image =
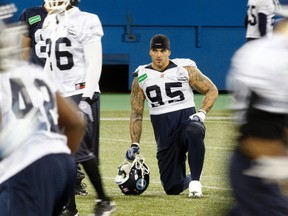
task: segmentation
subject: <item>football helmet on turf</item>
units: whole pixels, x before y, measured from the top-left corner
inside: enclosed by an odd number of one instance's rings
[[[70,0],[45,0],[45,4],[48,10],[56,11],[60,12],[65,11],[67,7],[70,3]]]
[[[120,165],[118,169],[118,173],[115,179],[116,185],[117,183],[122,193],[126,195],[139,195],[141,194],[148,188],[149,184],[150,174],[150,170],[146,163],[145,164],[145,160],[143,156],[139,154],[137,154],[134,160],[135,161],[129,162],[131,161],[126,160]]]

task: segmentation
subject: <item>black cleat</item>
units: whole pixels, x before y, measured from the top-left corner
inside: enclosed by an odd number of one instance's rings
[[[95,208],[95,212],[94,216],[108,216],[113,212],[116,210],[116,205],[114,201],[98,201],[96,204]]]
[[[66,209],[65,208],[59,216],[79,216],[78,211],[77,209],[72,210]]]
[[[77,195],[84,196],[88,194],[88,190],[87,192],[86,188],[87,187],[85,183],[81,183],[77,184],[76,182],[75,187],[75,195]]]

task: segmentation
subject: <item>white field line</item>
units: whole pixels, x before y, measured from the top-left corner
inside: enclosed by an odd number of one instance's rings
[[[229,116],[213,116],[209,117],[209,115],[205,120],[205,121],[209,121],[212,120],[210,121],[221,120],[233,120],[233,118]],[[127,117],[124,118],[100,118],[101,121],[128,121],[131,119]],[[150,121],[150,118],[148,117],[144,117],[143,120],[148,121]]]
[[[221,190],[230,191],[233,189],[229,188],[224,188],[212,186],[203,186],[201,187],[210,189]]]
[[[230,121],[234,118],[227,116],[213,116],[211,117],[207,117],[206,119],[206,123],[207,121],[217,123],[218,121],[216,120],[230,120],[226,122],[225,121],[221,121],[221,123],[230,123]],[[128,121],[131,119],[127,117],[128,118],[100,118],[100,120],[105,121]],[[100,137],[101,140],[115,141],[119,142],[127,142],[127,140],[112,139],[108,138],[104,138]],[[206,148],[211,149],[218,149],[227,150],[231,150],[231,148],[220,147],[216,147],[208,146],[206,144]],[[155,145],[155,142],[148,142],[146,140],[145,144],[148,144]],[[150,118],[148,117],[144,117],[143,120],[150,121]]]
[[[205,148],[208,149],[223,150],[228,151],[232,150],[232,148],[220,147],[215,146],[211,146],[205,145]],[[116,139],[110,138],[106,138],[100,137],[100,140],[110,141],[121,142],[127,143],[127,140]],[[145,145],[155,145],[156,147],[156,143],[152,141],[153,142],[145,141],[142,140],[142,143],[145,143]]]
[[[229,191],[231,190],[230,188],[226,188],[213,186],[208,186],[202,185],[203,188],[205,188],[217,190]],[[152,180],[152,182],[150,179],[150,183],[157,184],[161,184],[161,182],[156,180]],[[109,180],[113,180],[116,178],[108,177],[102,177],[104,179]],[[202,178],[205,178],[205,176],[202,176]]]

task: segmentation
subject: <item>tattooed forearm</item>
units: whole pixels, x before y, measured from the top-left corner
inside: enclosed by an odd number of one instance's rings
[[[134,113],[131,113],[130,124],[130,132],[131,142],[133,143],[135,142],[140,143],[140,140],[142,132],[142,116],[138,116],[133,114]]]
[[[218,90],[214,83],[207,77],[203,74],[202,74],[200,70],[195,67],[186,67],[187,72],[188,70],[189,78],[189,82],[191,87],[198,92],[205,95],[203,99],[201,109],[206,110],[204,111],[209,112],[213,106],[215,102],[218,95]]]
[[[201,109],[205,110],[207,114],[210,111],[214,104],[218,95],[218,91],[217,88],[212,90],[211,90],[206,93],[203,99]]]
[[[135,142],[139,143],[140,141],[141,136],[142,132],[142,122],[143,118],[144,102],[145,98],[143,92],[140,88],[138,84],[137,78],[135,78],[132,84],[132,88],[130,98],[131,107],[132,109],[130,117],[130,135],[132,143]]]

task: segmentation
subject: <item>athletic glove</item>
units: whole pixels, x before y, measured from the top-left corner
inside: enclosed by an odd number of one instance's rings
[[[191,120],[196,120],[202,122],[203,124],[206,116],[206,112],[204,110],[200,109],[197,113],[194,114],[189,117]]]
[[[94,121],[92,113],[91,104],[90,105],[89,100],[91,100],[93,104],[93,101],[89,98],[90,99],[84,98],[80,101],[80,102],[78,106],[81,112],[85,114],[88,118],[89,120],[93,122]]]
[[[132,160],[132,162],[135,158],[135,155],[140,153],[140,147],[138,143],[132,143],[130,148],[126,151],[126,159],[128,160]]]

